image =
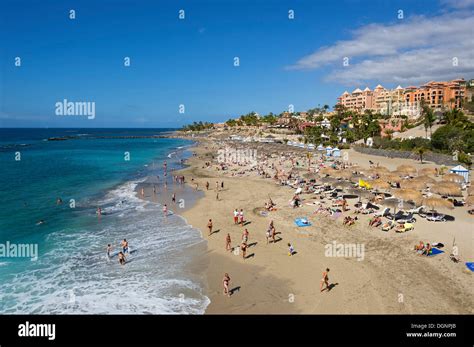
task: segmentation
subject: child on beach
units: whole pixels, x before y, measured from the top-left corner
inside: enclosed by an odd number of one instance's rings
[[[288,255],[291,256],[293,255],[295,251],[292,245],[290,244],[292,243],[288,243],[289,250]]]
[[[228,296],[229,298],[230,296],[229,285],[230,281],[230,277],[227,272],[226,274],[225,272],[223,280],[223,294]]]
[[[226,249],[227,251],[231,251],[232,250],[231,243],[231,238],[229,232],[226,237]]]

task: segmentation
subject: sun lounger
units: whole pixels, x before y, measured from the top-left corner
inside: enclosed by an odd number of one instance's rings
[[[413,224],[409,223],[403,223],[405,224],[400,224],[397,226],[395,231],[398,233],[402,233],[406,232],[410,230],[413,230],[414,228]]]
[[[382,227],[383,232],[384,231],[388,231],[392,229],[395,225],[395,222],[390,220],[388,221],[386,222],[388,223],[384,223]]]

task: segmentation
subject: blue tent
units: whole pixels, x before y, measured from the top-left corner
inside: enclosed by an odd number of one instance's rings
[[[327,156],[331,156],[332,155],[332,151],[333,151],[332,147],[328,146],[327,148],[326,146],[326,154]]]
[[[464,181],[467,182],[469,182],[469,170],[460,165],[456,166],[451,169],[450,170],[451,173],[454,173],[464,177]]]
[[[332,156],[335,157],[340,157],[341,155],[340,149],[338,149],[337,147],[333,149],[332,152]]]

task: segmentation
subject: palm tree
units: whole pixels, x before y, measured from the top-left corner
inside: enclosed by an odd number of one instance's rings
[[[423,154],[426,153],[427,149],[428,148],[422,147],[418,147],[414,149],[414,153],[418,154],[421,164],[423,163]]]

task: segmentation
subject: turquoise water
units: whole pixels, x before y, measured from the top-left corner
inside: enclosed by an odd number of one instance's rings
[[[136,138],[164,134],[162,129],[0,129],[0,202],[0,244],[33,244],[38,246],[38,260],[25,257],[0,257],[0,313],[202,313],[208,302],[196,277],[187,273],[186,268],[194,254],[199,254],[204,246],[198,232],[189,226],[178,216],[163,217],[160,206],[139,200],[134,193],[135,185],[149,176],[163,175],[163,161],[167,159],[168,167],[176,167],[187,154],[184,148],[192,143],[179,139],[157,138]],[[127,238],[134,253],[125,266],[120,266],[113,258],[110,262],[105,255],[105,247],[110,242],[116,249],[123,238]],[[64,141],[46,141],[49,137],[71,137]],[[99,205],[105,214],[100,218],[95,214]],[[62,204],[56,204],[58,198],[62,199]]]

